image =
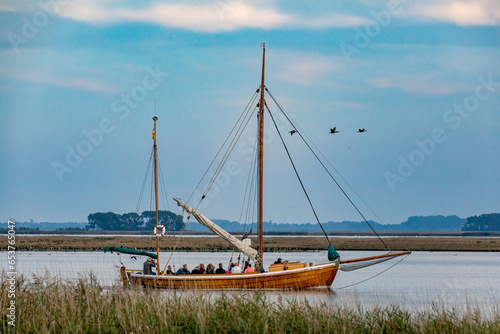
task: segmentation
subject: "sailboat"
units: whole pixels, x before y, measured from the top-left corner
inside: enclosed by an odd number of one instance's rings
[[[255,94],[260,94],[256,108],[258,107],[258,164],[257,181],[258,249],[252,248],[246,240],[241,240],[221,228],[195,208],[189,206],[178,198],[174,199],[179,207],[189,216],[194,217],[198,222],[229,243],[249,260],[254,263],[255,271],[250,273],[233,273],[201,275],[178,275],[166,274],[160,270],[160,239],[163,234],[164,227],[158,223],[158,196],[156,138],[156,122],[158,118],[154,117],[153,139],[156,215],[156,225],[155,229],[157,250],[156,254],[148,253],[156,259],[157,271],[155,275],[150,275],[123,267],[121,271],[124,285],[141,286],[148,288],[173,289],[228,290],[241,289],[301,289],[326,286],[331,286],[339,269],[348,271],[385,261],[400,256],[409,254],[409,251],[393,252],[378,256],[342,261],[339,255],[331,243],[328,248],[328,261],[318,264],[296,261],[288,261],[272,264],[268,267],[264,268],[263,215],[263,161],[264,139],[264,120],[266,103],[264,97],[264,93],[267,89],[264,84],[265,62],[265,44],[262,44],[263,50],[261,83]],[[121,248],[113,250],[125,253],[135,254],[139,251]]]

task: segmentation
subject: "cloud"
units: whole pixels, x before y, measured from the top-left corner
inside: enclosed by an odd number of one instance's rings
[[[108,93],[116,93],[117,89],[111,85],[96,80],[81,76],[77,76],[68,78],[57,77],[52,73],[44,73],[31,71],[14,70],[2,67],[0,67],[0,76],[4,76],[12,79],[41,84],[46,84],[70,88],[74,89]]]
[[[244,28],[271,28],[288,23],[291,19],[289,15],[282,14],[271,8],[258,9],[244,3],[233,3],[226,9],[215,6],[207,5],[198,6],[183,4],[158,4],[150,8],[139,10],[123,10],[118,12],[120,19],[141,22],[151,22],[168,27],[190,29],[198,31],[202,31],[211,32],[228,30],[229,31]]]
[[[344,27],[355,27],[364,25],[371,21],[371,19],[345,14],[328,13],[320,16],[314,17],[306,17],[296,16],[294,20],[296,24],[304,27],[315,28],[321,28]]]
[[[341,62],[337,61],[333,58],[329,58],[324,56],[312,54],[296,55],[298,54],[291,55],[284,53],[278,56],[280,60],[277,70],[276,78],[285,82],[306,85],[324,85],[326,81],[325,78],[333,71],[339,68]]]
[[[249,28],[258,29],[289,28],[301,28],[322,29],[340,27],[352,27],[361,26],[373,20],[366,9],[360,12],[361,7],[345,5],[337,6],[326,3],[317,6],[322,9],[307,12],[296,5],[294,6],[284,2],[272,2],[260,0],[249,1],[237,0],[218,0],[214,1],[200,0],[187,2],[179,1],[146,0],[139,3],[134,1],[99,0],[71,1],[45,0],[39,3],[51,3],[48,7],[61,17],[91,24],[114,24],[118,22],[137,22],[162,26],[172,28],[213,33],[223,31],[232,31]],[[496,0],[422,0],[416,1],[400,0],[401,13],[394,15],[402,19],[414,20],[415,18],[455,23],[462,26],[487,25],[485,26],[500,25],[500,2]],[[38,12],[44,10],[38,2],[29,0],[6,0],[0,6],[0,12],[12,11],[23,12]],[[366,7],[376,12],[387,8],[389,2],[385,0],[364,1]],[[357,9],[358,14],[353,13]]]
[[[286,27],[328,28],[333,27],[354,27],[367,23],[369,19],[348,14],[323,11],[319,15],[305,14],[294,12],[287,13],[283,10],[275,7],[267,2],[233,0],[186,2],[164,1],[150,1],[137,6],[137,3],[122,1],[88,0],[86,1],[72,1],[52,7],[58,16],[76,21],[97,25],[114,24],[118,22],[136,22],[153,24],[171,28],[182,29],[212,33],[222,31],[232,31],[249,28],[260,29],[268,29]],[[15,10],[24,12],[28,11],[35,12],[43,9],[33,3],[21,1],[13,2],[9,5],[1,6],[0,11]]]
[[[407,10],[402,11],[400,17],[405,17],[416,16],[425,19],[449,22],[462,26],[473,26],[477,25],[492,26],[500,24],[500,3],[496,0],[444,0],[438,1],[430,0],[414,2]]]
[[[300,26],[314,28],[345,27],[359,26],[368,22],[370,20],[361,17],[332,13],[306,17],[299,14],[286,14],[268,4],[263,3],[259,6],[242,1],[234,0],[210,2],[210,4],[158,3],[142,9],[102,7],[103,2],[91,1],[80,4],[71,4],[61,10],[61,16],[75,20],[98,24],[99,23],[111,23],[121,21],[130,21],[156,24],[167,27],[207,32],[230,31],[247,28],[267,29],[271,28]]]

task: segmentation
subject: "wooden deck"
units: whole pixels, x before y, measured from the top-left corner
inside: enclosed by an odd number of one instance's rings
[[[253,273],[206,275],[162,275],[158,276],[128,273],[128,277],[132,286],[143,286],[149,288],[172,289],[226,290],[251,289],[299,289],[331,285],[338,271],[339,260],[329,263],[310,266],[305,266],[295,269],[272,271],[265,273]]]

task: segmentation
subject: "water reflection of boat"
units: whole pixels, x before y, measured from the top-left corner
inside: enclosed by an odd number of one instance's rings
[[[328,262],[320,264],[314,264],[310,262],[289,261],[273,264],[265,269],[263,265],[264,248],[263,243],[263,183],[264,113],[266,109],[276,126],[276,124],[264,98],[264,91],[269,92],[264,84],[265,54],[265,45],[263,45],[263,56],[261,84],[249,103],[239,126],[237,131],[246,126],[251,118],[252,110],[258,110],[258,133],[255,157],[256,183],[258,234],[258,249],[252,248],[249,242],[249,238],[238,239],[215,224],[196,209],[176,199],[177,204],[183,209],[183,213],[188,215],[188,222],[191,216],[214,233],[228,242],[243,255],[242,263],[245,259],[254,264],[255,271],[247,273],[205,274],[201,275],[167,275],[164,270],[160,271],[159,244],[163,227],[158,220],[158,192],[156,162],[156,115],[154,119],[153,139],[154,143],[155,197],[156,205],[156,226],[155,230],[157,247],[157,275],[149,275],[122,268],[122,276],[125,285],[130,284],[151,288],[174,289],[203,289],[218,290],[241,289],[297,289],[326,286],[330,286],[333,282],[339,269],[349,271],[380,262],[402,255],[410,252],[389,253],[384,255],[345,261],[340,261],[340,257],[334,248],[323,229],[325,236],[329,243],[328,252]],[[228,157],[234,147],[233,141],[238,139],[241,133],[236,132],[232,141],[217,170],[210,184],[214,183],[217,176]],[[318,222],[321,225],[316,213],[289,154],[293,168]],[[300,131],[291,123],[296,133],[303,138]],[[206,197],[202,195],[200,202]],[[132,250],[132,254],[139,254]],[[121,249],[124,253],[128,251]]]

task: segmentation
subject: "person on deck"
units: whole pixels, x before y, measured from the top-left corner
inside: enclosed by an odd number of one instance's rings
[[[209,263],[207,266],[206,271],[205,270],[204,274],[215,274],[215,270],[213,264]]]
[[[274,262],[274,264],[282,264],[282,259],[280,258],[278,258],[277,261]]]
[[[243,267],[243,272],[245,272],[249,264],[249,261],[245,261],[244,268]]]
[[[201,274],[200,267],[198,266],[196,266],[195,269],[192,270],[191,274],[196,275],[194,274],[198,275],[196,274]]]
[[[241,267],[239,267],[238,263],[234,263],[232,269],[231,268],[231,273],[240,273],[242,272]]]
[[[152,268],[157,266],[152,258],[149,258],[144,262],[143,267],[143,274],[146,275],[156,275],[156,273],[152,271]]]
[[[183,267],[176,272],[176,275],[188,275],[192,273],[188,270],[187,264],[184,264]]]
[[[221,263],[219,263],[219,267],[220,268],[216,269],[215,273],[218,274],[225,274],[226,272],[224,268],[223,269],[223,264]]]
[[[199,266],[199,268],[200,274],[204,274],[205,270],[205,268],[204,264],[201,263]]]
[[[172,266],[170,265],[168,265],[166,273],[168,275],[173,275],[174,273],[172,270]]]
[[[253,269],[251,264],[249,262],[248,265],[246,269],[245,268],[244,273],[250,273],[254,272],[254,269]]]

